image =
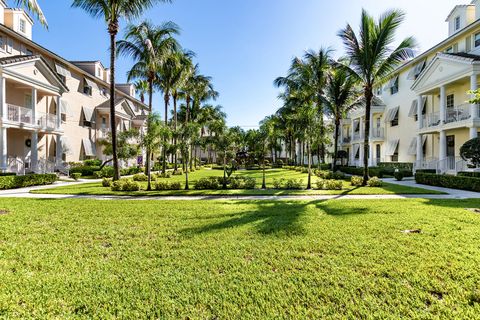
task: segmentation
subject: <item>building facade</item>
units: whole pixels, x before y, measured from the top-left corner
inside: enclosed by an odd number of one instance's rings
[[[466,170],[468,164],[460,158],[460,148],[467,141],[478,136],[480,121],[478,105],[468,103],[471,97],[467,91],[477,89],[480,70],[480,0],[476,0],[469,4],[458,5],[451,11],[447,18],[449,36],[442,42],[399,67],[392,75],[391,80],[384,86],[376,89],[376,94],[381,102],[372,107],[370,126],[370,136],[369,155],[364,155],[363,140],[363,130],[365,123],[364,109],[352,112],[343,120],[340,140],[342,149],[348,151],[350,165],[363,166],[363,158],[367,156],[369,165],[374,166],[381,162],[402,162],[413,163],[415,169],[435,169],[440,173],[455,173]]]
[[[109,69],[104,67],[99,61],[68,61],[31,40],[33,21],[22,9],[7,8],[4,2],[0,0],[0,171],[21,174],[28,172],[51,172],[64,169],[66,162],[75,162],[91,158],[105,159],[99,142],[107,137],[110,131],[109,90]],[[147,114],[148,107],[136,99],[134,87],[128,84],[117,85],[116,96],[116,124],[119,131],[135,128],[142,132]]]

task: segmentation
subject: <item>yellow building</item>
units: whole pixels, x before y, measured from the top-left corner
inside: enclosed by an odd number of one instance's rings
[[[460,158],[459,149],[466,141],[477,136],[480,125],[479,109],[477,105],[468,103],[470,97],[466,92],[477,89],[480,70],[480,0],[475,0],[470,4],[457,6],[451,11],[446,20],[449,26],[449,34],[445,40],[398,68],[392,75],[391,81],[375,92],[382,102],[372,108],[369,154],[369,165],[374,166],[381,162],[404,162],[413,163],[415,169],[435,169],[440,173],[456,173],[467,169],[467,164]],[[348,150],[351,165],[363,166],[363,143],[364,109],[353,112],[342,122],[341,141],[343,150]]]
[[[0,170],[22,174],[26,172],[51,172],[64,169],[66,162],[74,162],[90,158],[106,159],[98,142],[105,137],[110,130],[109,109],[109,70],[98,61],[68,61],[36,43],[32,41],[32,30],[33,20],[21,9],[7,8],[4,2],[0,0]],[[119,131],[131,128],[143,129],[148,107],[136,99],[133,85],[117,85],[116,96],[116,122]]]

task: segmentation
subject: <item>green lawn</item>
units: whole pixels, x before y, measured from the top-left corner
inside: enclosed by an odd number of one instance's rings
[[[32,191],[33,193],[50,194],[100,195],[117,195],[140,196],[156,196],[187,195],[335,195],[344,194],[361,195],[384,194],[442,194],[438,192],[420,188],[415,188],[386,183],[380,188],[358,187],[354,187],[347,181],[344,182],[344,189],[340,191],[322,190],[273,190],[273,179],[287,178],[302,179],[306,187],[308,175],[294,171],[278,169],[267,170],[266,176],[267,190],[256,189],[252,190],[194,190],[194,182],[201,178],[213,176],[223,176],[223,171],[219,170],[200,170],[190,174],[190,184],[191,190],[167,191],[153,191],[149,192],[145,191],[147,183],[142,181],[142,186],[144,190],[137,192],[115,192],[108,188],[103,187],[97,182]],[[257,179],[257,188],[261,188],[262,175],[262,171],[238,171],[233,175],[253,177]],[[159,180],[184,182],[186,176],[172,176],[172,178]],[[312,187],[316,187],[317,177],[312,177]]]
[[[464,209],[480,207],[480,200],[375,200],[298,202],[284,201],[273,202],[203,201],[174,202],[152,201],[129,201],[2,199],[0,206],[0,318],[113,318],[212,319],[375,318],[382,319],[414,318],[475,319],[480,315],[480,215]],[[401,233],[407,229],[421,229],[422,233]]]

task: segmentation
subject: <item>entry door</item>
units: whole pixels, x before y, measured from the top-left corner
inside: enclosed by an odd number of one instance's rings
[[[454,170],[455,168],[455,136],[453,135],[449,136],[447,136],[447,157],[448,169],[450,170]]]
[[[378,144],[376,146],[376,157],[377,165],[380,161],[381,163],[381,146],[382,145]]]

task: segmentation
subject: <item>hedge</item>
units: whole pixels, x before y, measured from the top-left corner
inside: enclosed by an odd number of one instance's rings
[[[73,167],[70,169],[70,173],[81,173],[82,177],[94,176],[94,172],[95,172],[100,170],[100,166],[84,166],[86,165],[82,166]]]
[[[459,171],[458,176],[467,177],[480,178],[480,172],[460,172]]]
[[[375,176],[379,178],[382,178],[387,175],[390,176],[394,176],[394,174],[396,169],[392,167],[372,167],[370,168],[369,169],[369,175],[371,176]],[[347,174],[354,175],[358,175],[363,176],[363,169],[361,166],[360,168],[354,167],[340,167],[339,170]],[[413,175],[412,171],[404,169],[399,169],[399,170],[403,175],[405,177],[413,177]]]
[[[413,169],[413,163],[404,162],[406,163],[398,162],[381,162],[376,165],[380,168],[391,168],[404,170],[408,170],[412,171]]]
[[[4,176],[0,177],[0,190],[20,188],[40,185],[44,185],[53,184],[57,179],[57,174],[28,174],[30,175],[18,176]]]
[[[480,192],[480,178],[461,176],[440,175],[427,173],[419,173],[417,172],[415,176],[416,182],[420,184],[435,186],[440,187],[463,190]]]

